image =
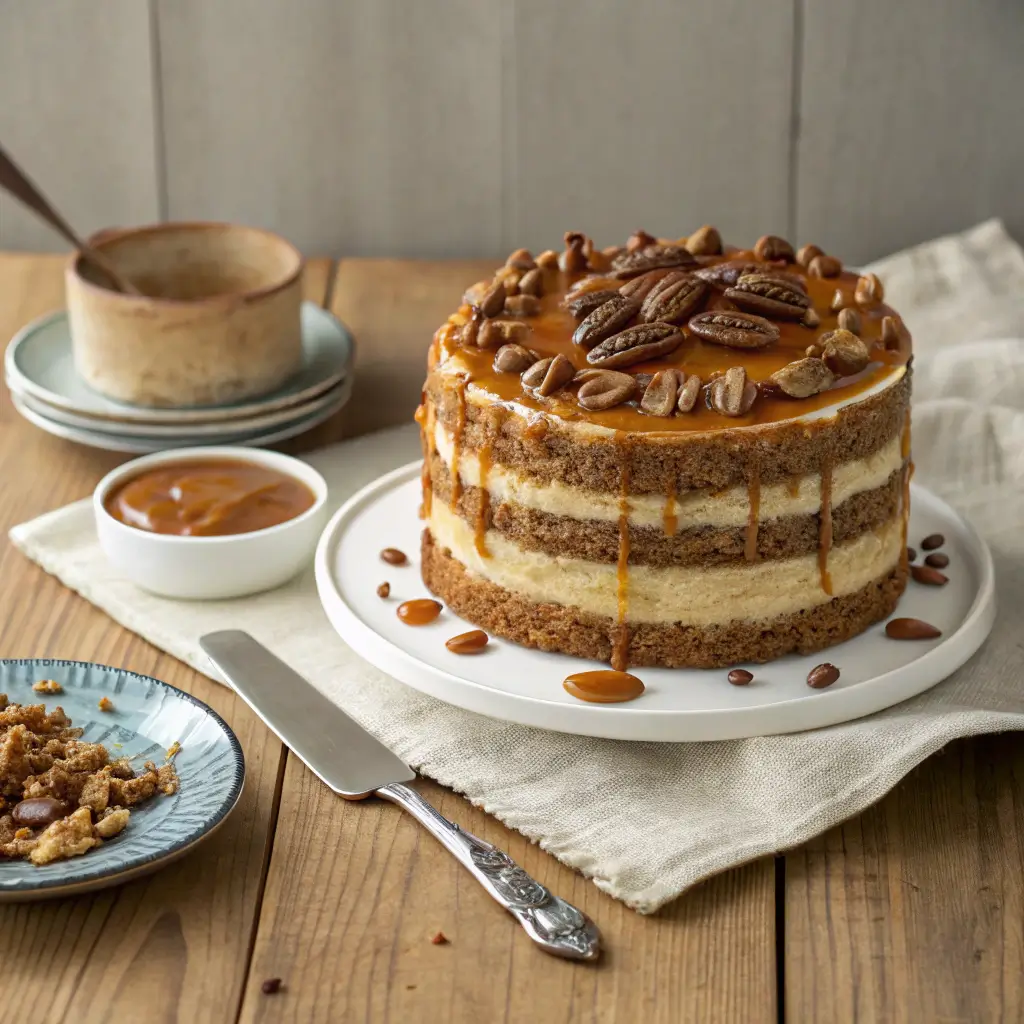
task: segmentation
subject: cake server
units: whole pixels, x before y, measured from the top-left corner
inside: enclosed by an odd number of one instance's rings
[[[404,784],[417,776],[405,763],[250,635],[237,629],[207,634],[200,639],[200,645],[224,678],[278,737],[334,792],[351,801],[377,796],[406,809],[466,867],[497,902],[512,914],[535,943],[551,954],[574,960],[596,960],[600,951],[599,931],[588,917],[537,882],[503,852],[445,818],[418,793]]]

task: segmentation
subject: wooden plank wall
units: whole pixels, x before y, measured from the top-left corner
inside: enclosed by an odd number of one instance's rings
[[[83,230],[166,217],[235,219],[278,228],[310,253],[407,257],[494,256],[522,244],[537,248],[554,243],[565,227],[581,227],[606,245],[639,226],[676,234],[709,220],[738,240],[769,231],[815,241],[858,262],[996,214],[1024,236],[1024,190],[1016,184],[1024,159],[1024,24],[1018,0],[904,0],[761,0],[429,0],[103,0],[102,13],[93,0],[0,0],[0,137]],[[61,249],[60,239],[0,198],[0,248]]]

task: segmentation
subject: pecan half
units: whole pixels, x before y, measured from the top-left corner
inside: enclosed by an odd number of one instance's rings
[[[828,389],[834,381],[833,373],[821,359],[805,358],[790,363],[773,373],[770,378],[786,395],[796,398],[806,398]]]
[[[897,315],[889,315],[882,318],[881,337],[883,343],[887,349],[895,349],[899,347],[901,342],[908,340],[909,336],[902,319]]]
[[[680,324],[696,311],[709,289],[707,283],[696,277],[682,272],[667,276],[655,286],[644,301],[640,311],[640,320],[648,323],[658,321],[667,323]]]
[[[791,262],[795,259],[792,245],[780,236],[766,235],[758,239],[754,247],[754,253],[759,260],[770,261],[782,261]]]
[[[533,391],[540,396],[545,397],[557,390],[572,379],[574,372],[573,366],[564,355],[559,354],[553,357],[549,357],[538,361],[531,366],[522,374],[521,379],[523,387]]]
[[[587,261],[585,252],[586,236],[578,232],[565,232],[564,239],[566,248],[558,259],[558,265],[564,272],[578,272],[587,269]]]
[[[737,311],[711,310],[696,315],[690,319],[688,325],[690,332],[707,341],[729,347],[745,349],[756,349],[763,348],[777,341],[780,336],[779,327],[770,321],[751,313]]]
[[[645,390],[640,403],[640,410],[647,415],[665,417],[671,416],[676,408],[679,392],[685,380],[685,374],[677,368],[670,368],[656,372]]]
[[[495,348],[507,343],[520,343],[529,335],[531,329],[527,324],[520,321],[510,320],[487,320],[481,326],[475,342],[481,348]]]
[[[698,268],[693,271],[694,274],[714,287],[722,289],[734,286],[740,277],[746,274],[763,272],[764,268],[761,264],[753,262],[733,260]]]
[[[712,408],[723,415],[732,416],[742,416],[749,412],[753,405],[758,393],[756,385],[747,379],[745,368],[736,366],[729,368],[724,374],[711,382],[709,393],[709,398]]]
[[[492,365],[495,372],[520,374],[531,366],[537,361],[537,357],[532,352],[521,345],[511,342],[500,347],[497,351]]]
[[[694,265],[696,261],[690,252],[683,246],[654,244],[638,250],[621,254],[612,261],[612,272],[615,277],[626,278],[660,268],[674,268]]]
[[[587,260],[587,264],[590,269],[597,272],[604,272],[610,269],[611,263],[611,258],[605,255],[603,251],[596,249],[592,240],[588,237],[585,242],[584,251]]]
[[[503,310],[507,294],[504,282],[497,279],[484,294],[479,304],[479,309],[484,317],[491,318],[500,314]]]
[[[696,256],[717,255],[722,253],[723,245],[721,236],[717,229],[710,225],[704,225],[688,237],[686,244],[686,249]]]
[[[620,297],[620,293],[613,289],[602,289],[566,297],[561,305],[577,319],[584,318],[609,300]]]
[[[657,239],[642,229],[637,229],[630,237],[627,241],[626,248],[628,252],[634,252],[640,250],[657,243]]]
[[[580,387],[577,395],[580,406],[591,411],[600,411],[614,407],[632,398],[636,388],[636,381],[631,375],[612,370],[592,370],[590,375]]]
[[[532,295],[520,294],[507,297],[504,304],[505,313],[515,316],[534,316],[540,312],[540,304],[539,299]]]
[[[511,253],[506,262],[506,266],[516,268],[523,271],[533,270],[537,265],[532,255],[526,248],[520,248]]]
[[[685,382],[679,391],[677,406],[678,410],[684,413],[692,411],[695,406],[701,391],[702,385],[702,381],[700,377],[696,375],[691,375],[687,377]]]
[[[525,295],[531,295],[539,298],[543,295],[544,287],[544,280],[543,271],[537,267],[535,267],[525,273],[519,282],[519,293]]]
[[[629,280],[620,286],[619,291],[623,296],[643,301],[658,284],[662,280],[666,277],[680,272],[670,268],[663,268],[651,271]]]
[[[677,326],[661,323],[636,325],[606,339],[588,353],[587,360],[591,365],[603,368],[617,368],[630,365],[664,355],[676,349],[685,339]]]
[[[839,276],[842,271],[842,262],[838,259],[824,253],[819,253],[810,262],[807,269],[810,276],[820,278],[834,278]]]
[[[884,297],[884,288],[878,277],[873,272],[859,276],[855,289],[855,300],[859,305],[870,306],[880,303]]]
[[[806,269],[815,257],[822,254],[823,250],[815,244],[808,244],[801,247],[796,254],[796,262]]]
[[[852,333],[859,335],[862,329],[862,321],[859,312],[851,307],[839,309],[838,318],[838,324],[839,328],[850,331]]]
[[[764,273],[758,273],[741,276],[735,286],[726,290],[724,295],[742,309],[764,315],[787,319],[800,319],[811,304],[811,300],[805,292],[794,287],[785,279]]]
[[[629,322],[640,311],[640,303],[633,299],[626,298],[617,294],[589,313],[576,329],[573,335],[573,342],[587,348],[591,348],[599,342],[615,334]]]
[[[870,360],[868,348],[858,336],[848,330],[840,328],[822,335],[819,342],[823,350],[822,357],[827,366],[839,377],[848,376],[861,372],[868,364]]]

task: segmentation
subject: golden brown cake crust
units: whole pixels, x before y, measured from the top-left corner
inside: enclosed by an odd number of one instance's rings
[[[892,441],[904,428],[910,398],[911,376],[909,369],[900,380],[883,391],[841,409],[834,418],[803,422],[791,421],[762,427],[703,433],[584,438],[570,426],[547,421],[540,432],[524,418],[497,407],[465,403],[464,429],[459,433],[464,451],[489,449],[492,462],[545,482],[554,481],[590,490],[618,492],[624,465],[628,468],[630,493],[666,493],[670,490],[721,489],[745,483],[757,472],[763,485],[784,481],[792,477],[819,472],[824,463],[838,464],[870,456]],[[426,400],[435,407],[437,418],[449,431],[456,431],[460,416],[456,392],[442,386],[439,376],[433,373],[428,381]]]
[[[630,627],[628,665],[636,667],[648,666],[718,668],[745,662],[765,662],[790,653],[809,654],[849,639],[892,613],[906,584],[906,570],[900,566],[862,589],[819,606],[766,622],[739,621],[710,627],[640,623]],[[588,614],[568,606],[534,603],[467,572],[463,565],[435,543],[428,529],[422,536],[422,573],[425,584],[457,614],[496,636],[530,647],[608,662],[612,655],[612,637],[618,627],[612,619]]]
[[[483,512],[484,529],[495,529],[526,550],[542,551],[552,555],[614,564],[618,561],[621,539],[617,523],[560,516],[509,502],[492,504],[489,500]],[[629,564],[659,567],[686,565],[711,565],[746,561],[747,526],[686,528],[669,537],[660,528],[629,525]],[[878,527],[900,514],[903,469],[893,472],[883,486],[854,494],[832,510],[832,543],[838,545]],[[820,543],[820,515],[816,513],[761,521],[757,531],[757,554],[759,559],[784,559],[818,551]],[[455,512],[474,529],[479,528],[482,491],[476,487],[461,487]],[[431,469],[435,500],[451,505],[451,476],[447,466],[435,454]]]

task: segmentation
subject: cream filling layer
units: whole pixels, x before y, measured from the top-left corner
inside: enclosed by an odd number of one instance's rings
[[[488,468],[485,483],[493,504],[508,502],[550,514],[585,520],[619,522],[620,507],[618,494],[584,490],[557,481],[543,482],[496,463]],[[673,500],[676,531],[702,526],[731,527],[747,525],[750,508],[750,493],[744,485],[722,491],[696,490],[680,492]],[[901,441],[898,435],[882,449],[863,459],[837,464],[833,471],[831,503],[834,508],[853,495],[882,486],[902,464]],[[816,514],[821,508],[821,476],[815,473],[760,487],[758,516],[759,522],[786,516]],[[665,528],[667,496],[652,494],[629,495],[629,521],[633,526]],[[481,487],[480,459],[475,451],[459,451],[459,476],[465,486]],[[450,470],[453,454],[453,438],[439,421],[434,430],[436,451]]]
[[[899,516],[875,531],[869,531],[830,552],[827,565],[833,592],[831,596],[822,590],[818,553],[787,559],[713,566],[657,567],[629,566],[627,582],[627,622],[677,623],[704,626],[739,620],[765,621],[824,603],[857,590],[894,569],[902,552],[902,521]],[[490,557],[482,557],[477,551],[473,529],[442,503],[434,501],[428,521],[435,542],[446,549],[471,572],[533,602],[577,607],[586,612],[615,619],[617,615],[617,566],[526,551],[497,531],[487,531],[486,544]]]

